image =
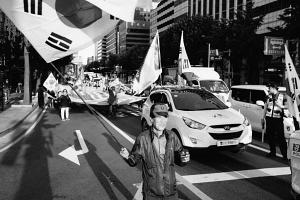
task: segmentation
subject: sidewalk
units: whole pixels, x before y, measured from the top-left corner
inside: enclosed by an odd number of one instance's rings
[[[32,105],[24,105],[22,104],[22,100],[20,98],[24,95],[22,94],[14,93],[16,94],[12,94],[8,104],[7,105],[6,109],[2,112],[0,112],[0,137],[5,134],[13,130],[14,129],[24,121],[37,107],[37,98],[35,97],[32,98]]]

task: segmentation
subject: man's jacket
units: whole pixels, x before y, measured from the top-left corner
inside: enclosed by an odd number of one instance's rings
[[[166,144],[164,162],[162,165],[159,156],[152,142],[154,133],[150,130],[148,130],[143,132],[137,137],[134,145],[128,159],[129,166],[135,166],[138,162],[142,161],[143,190],[144,195],[157,196],[165,197],[173,195],[176,193],[176,181],[174,165],[174,151],[178,152],[180,153],[183,149],[181,143],[178,138],[174,132],[166,130],[164,132],[167,141]]]

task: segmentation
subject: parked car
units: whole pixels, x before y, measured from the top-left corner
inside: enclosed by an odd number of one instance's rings
[[[242,113],[249,121],[252,126],[253,131],[260,132],[264,133],[266,131],[262,129],[261,123],[264,107],[263,109],[262,101],[264,105],[264,103],[268,94],[268,87],[264,85],[237,85],[231,87],[230,95],[229,96],[229,100],[232,106],[231,107]],[[284,128],[285,136],[287,137],[295,130],[292,117],[289,113],[287,109],[284,109]],[[285,94],[287,88],[283,87],[279,87],[278,90],[281,93]],[[262,142],[264,136],[262,134]]]
[[[173,87],[160,87],[153,90],[143,105],[141,121],[143,130],[147,129],[151,124],[150,119],[150,108],[155,102],[166,103],[169,107],[169,119],[167,125],[167,129],[174,131],[178,136],[184,146],[189,147],[199,148],[231,146],[235,150],[245,149],[246,145],[252,142],[252,129],[247,119],[239,112],[227,106],[220,100],[210,92],[203,88],[183,87]]]

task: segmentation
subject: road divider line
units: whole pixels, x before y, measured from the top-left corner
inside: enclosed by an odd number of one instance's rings
[[[269,150],[255,145],[249,144],[248,146],[255,149],[262,151],[266,153],[267,153],[271,152]],[[277,153],[276,152],[276,156],[281,157],[283,157],[281,154]]]
[[[175,173],[176,177],[179,182],[179,183],[184,185],[193,193],[199,198],[202,200],[214,200],[212,199],[204,193],[191,183],[189,182],[183,177],[176,172]],[[104,120],[106,122],[113,128],[118,132],[132,144],[134,144],[135,140],[132,138],[125,132],[119,128],[110,121],[105,117],[101,114],[99,112],[99,114]]]
[[[222,181],[228,181],[244,179],[256,178],[265,177],[276,176],[289,175],[291,174],[290,167],[280,167],[276,168],[266,168],[251,170],[235,171],[227,172],[215,173],[205,174],[191,175],[183,176],[187,181],[194,184],[201,183],[217,182]]]

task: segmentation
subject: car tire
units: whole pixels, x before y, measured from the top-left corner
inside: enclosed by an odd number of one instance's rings
[[[142,131],[145,131],[149,129],[149,126],[146,120],[144,119],[142,119],[142,124],[141,122],[142,127]]]

